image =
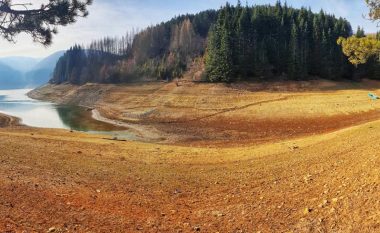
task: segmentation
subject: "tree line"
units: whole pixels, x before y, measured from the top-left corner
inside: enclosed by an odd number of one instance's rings
[[[75,84],[82,84],[88,82],[113,83],[158,79],[159,80],[171,80],[177,77],[181,77],[186,70],[190,67],[194,59],[203,56],[205,52],[208,34],[210,26],[216,21],[218,11],[210,10],[193,15],[185,15],[176,17],[168,22],[149,27],[141,31],[134,30],[122,38],[106,38],[92,42],[89,46],[84,46],[76,45],[69,49],[65,54],[58,62],[50,82],[57,84],[67,82]]]
[[[278,2],[275,6],[264,5],[266,6],[243,7],[239,4],[235,7],[228,4],[221,10],[217,21],[210,31],[206,61],[206,69],[209,81],[220,81],[227,82],[242,80],[283,76],[293,80],[304,80],[316,75],[328,79],[338,79],[350,76],[352,68],[345,58],[336,42],[339,37],[347,37],[353,34],[350,23],[343,18],[338,19],[321,11],[317,15],[309,9],[294,9]]]
[[[239,1],[236,7],[228,4],[216,11],[212,10],[202,12],[198,14],[178,16],[167,22],[152,26],[140,31],[134,31],[121,38],[106,38],[95,41],[87,46],[74,46],[58,61],[51,83],[67,83],[82,84],[87,82],[114,83],[148,80],[169,80],[182,77],[185,72],[189,70],[196,59],[204,61],[205,71],[202,80],[213,82],[230,82],[242,80],[268,80],[280,78],[291,80],[305,80],[317,77],[335,80],[345,78],[354,78],[357,69],[348,60],[337,41],[341,37],[346,38],[353,35],[353,31],[349,22],[342,18],[338,18],[322,11],[315,13],[306,8],[296,9],[278,2],[274,5],[242,6]],[[357,32],[357,37],[365,35],[364,30],[360,28]],[[371,75],[365,72],[362,75]]]

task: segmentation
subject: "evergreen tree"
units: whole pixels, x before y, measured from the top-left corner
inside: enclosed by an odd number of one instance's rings
[[[357,38],[361,38],[365,37],[365,33],[364,28],[362,28],[359,26],[357,30],[355,35]]]
[[[315,13],[305,8],[295,9],[279,2],[274,5],[242,6],[240,0],[236,6],[227,4],[218,11],[207,11],[194,15],[184,15],[176,17],[167,22],[152,26],[140,31],[132,31],[120,38],[112,38],[108,37],[95,41],[85,48],[79,49],[77,45],[70,49],[58,63],[52,79],[54,83],[68,82],[78,84],[89,82],[97,82],[104,83],[137,81],[142,79],[159,80],[170,80],[181,77],[187,71],[194,66],[196,60],[204,60],[207,80],[213,82],[231,82],[239,80],[262,79],[271,79],[279,76],[296,80],[305,80],[311,77],[319,77],[329,79],[350,78],[354,66],[350,64],[342,53],[340,46],[336,43],[339,37],[348,37],[352,35],[351,25],[345,19],[337,18],[322,11]],[[358,36],[364,36],[364,30],[359,27]]]
[[[218,77],[225,77],[220,72],[224,69],[228,70],[233,76],[229,81],[237,79],[244,80],[253,76],[269,78],[284,73],[291,79],[307,79],[309,75],[320,76],[327,78],[338,78],[348,73],[350,67],[336,44],[338,37],[344,35],[351,35],[351,27],[348,22],[342,19],[337,19],[320,11],[318,15],[304,8],[297,10],[277,2],[275,6],[269,6],[241,7],[239,3],[235,8],[228,5],[221,10],[216,25],[210,32],[210,38],[219,35],[219,39],[228,42],[229,54],[223,58],[231,56],[231,60],[228,64],[225,60],[218,63],[211,59],[206,59],[206,65],[208,71],[219,70]],[[219,47],[214,47],[216,39],[209,40],[208,48],[216,57],[226,53],[226,46],[222,51],[221,40]],[[220,78],[212,77],[209,81],[220,80]],[[208,72],[209,77],[216,73]],[[221,37],[227,34],[229,39]],[[208,53],[208,57],[214,56]],[[233,64],[232,69],[229,63]],[[233,17],[225,17],[229,15]]]
[[[299,38],[299,33],[297,28],[295,24],[293,22],[293,26],[291,31],[291,35],[289,55],[288,74],[289,78],[297,80],[298,79],[300,79],[300,68],[301,70],[300,57]]]

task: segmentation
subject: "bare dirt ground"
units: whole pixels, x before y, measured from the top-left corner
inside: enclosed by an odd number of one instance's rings
[[[140,127],[145,138],[152,138],[157,139],[159,135],[164,143],[182,143],[186,145],[225,145],[269,142],[332,131],[353,125],[374,120],[380,118],[380,102],[369,100],[368,91],[375,91],[380,88],[380,82],[366,81],[361,83],[337,82],[318,80],[307,82],[287,82],[224,84],[198,84],[190,82],[184,82],[178,87],[173,83],[154,83],[119,85],[104,85],[90,84],[82,86],[62,85],[55,86],[49,85],[29,93],[32,98],[54,101],[59,103],[81,105],[93,108],[103,117],[121,122],[135,128]]]
[[[84,98],[74,100],[62,94],[59,100],[95,107],[108,118],[130,123],[138,122],[166,134],[166,143],[121,142],[106,140],[100,136],[73,133],[63,130],[38,129],[16,126],[0,129],[0,232],[261,232],[380,232],[380,202],[378,196],[380,189],[380,123],[377,110],[379,103],[368,99],[368,91],[375,92],[380,88],[378,83],[336,83],[321,81],[317,83],[293,83],[265,85],[252,84],[227,86],[223,85],[190,84],[194,90],[182,86],[177,89],[169,84],[147,84],[139,89],[147,91],[139,93],[137,86],[127,87],[89,85],[77,88],[62,86],[53,88],[76,92],[83,88],[101,91],[99,98],[94,94],[92,100]],[[39,96],[48,96],[48,87],[39,90]],[[175,138],[183,132],[185,136],[176,142]]]

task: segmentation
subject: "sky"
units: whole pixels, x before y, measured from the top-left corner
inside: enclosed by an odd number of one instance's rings
[[[58,28],[59,32],[54,38],[52,46],[46,47],[33,42],[31,38],[26,35],[21,34],[16,39],[16,43],[11,43],[0,38],[0,57],[14,56],[45,57],[57,51],[66,50],[75,43],[86,44],[95,39],[99,39],[105,36],[120,36],[133,29],[143,29],[148,26],[156,24],[168,20],[177,15],[189,13],[196,13],[203,10],[212,9],[217,9],[226,3],[226,0],[94,0],[93,5],[89,7],[90,15],[86,18],[80,18],[75,24]],[[376,24],[364,18],[367,13],[369,13],[364,0],[287,0],[288,5],[298,8],[302,6],[309,7],[317,13],[321,9],[338,17],[343,17],[350,21],[355,31],[358,26],[363,26],[366,32],[375,32],[379,30]],[[248,5],[270,4],[274,4],[277,0],[248,0]],[[38,5],[49,0],[13,0],[14,3],[27,2],[31,2]],[[238,0],[230,0],[229,2],[234,4]]]

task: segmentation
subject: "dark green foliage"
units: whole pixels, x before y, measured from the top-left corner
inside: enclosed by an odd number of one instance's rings
[[[116,83],[120,81],[118,77],[118,72],[114,72],[110,67],[111,67],[117,63],[121,56],[110,53],[104,51],[92,50],[84,50],[81,46],[75,45],[66,52],[58,61],[55,68],[52,79],[51,78],[50,83],[59,84],[63,83],[82,84],[89,82],[106,83]]]
[[[337,43],[338,37],[348,37],[353,35],[351,25],[345,19],[336,18],[321,11],[317,14],[306,8],[296,9],[283,5],[278,2],[273,6],[267,5],[250,7],[243,6],[239,3],[235,6],[227,4],[218,11],[207,11],[194,15],[185,15],[174,18],[168,22],[149,27],[141,32],[132,32],[121,38],[107,38],[94,42],[85,49],[75,46],[66,53],[58,63],[51,82],[56,83],[70,82],[76,84],[82,84],[87,82],[108,83],[113,83],[149,80],[170,80],[182,77],[184,73],[192,67],[195,59],[204,57],[207,80],[213,82],[232,82],[242,80],[268,80],[279,77],[294,80],[305,80],[315,77],[335,80],[345,78],[352,78],[355,68],[350,64]],[[371,72],[362,72],[368,76],[380,72],[371,68]],[[359,27],[358,36],[365,33]]]
[[[239,4],[235,7],[228,4],[220,10],[216,23],[210,31],[207,49],[206,70],[209,81],[221,81],[226,82],[238,80],[246,80],[254,78],[268,78],[286,75],[287,79],[304,80],[312,76],[318,76],[329,79],[337,79],[347,77],[352,68],[345,58],[336,42],[339,36],[347,37],[353,34],[350,24],[342,18],[336,19],[333,15],[328,15],[321,11],[318,15],[304,8],[298,9],[290,8],[277,2],[275,6],[263,5],[265,6],[243,7]]]
[[[366,36],[365,33],[364,28],[362,28],[359,26],[356,32],[355,36],[359,38],[362,38]]]
[[[57,33],[57,26],[64,26],[70,24],[75,23],[78,17],[84,17],[88,15],[87,7],[92,3],[92,0],[50,0],[43,4],[39,4],[37,8],[33,9],[28,9],[32,3],[25,1],[25,3],[21,3],[17,0],[15,4],[12,0],[4,0],[0,2],[0,36],[1,36],[10,41],[14,41],[15,36],[21,33],[25,33],[31,35],[34,40],[45,45],[51,45],[53,34]]]

